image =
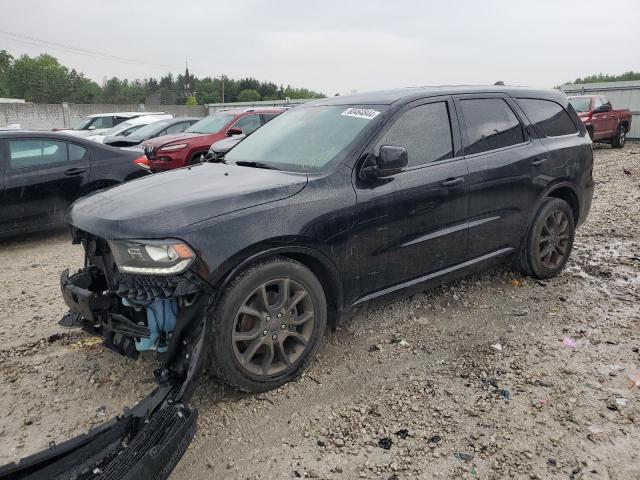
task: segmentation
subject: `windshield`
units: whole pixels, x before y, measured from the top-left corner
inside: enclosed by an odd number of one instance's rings
[[[73,129],[76,130],[83,130],[87,128],[93,122],[94,118],[86,118],[76,125]]]
[[[153,135],[170,125],[172,121],[166,120],[164,121],[159,121],[143,126],[130,135],[129,138],[134,139],[144,139],[148,138]]]
[[[205,117],[192,125],[184,131],[188,133],[202,133],[206,134],[217,133],[236,116],[232,114],[216,114]]]
[[[366,128],[375,124],[380,119],[379,114],[387,107],[383,106],[350,107],[343,106],[320,106],[298,107],[282,114],[259,129],[236,146],[225,156],[229,162],[256,162],[270,165],[278,169],[307,172],[314,172],[320,170],[335,158],[353,142]]]
[[[588,112],[590,109],[591,97],[573,97],[568,100],[576,112]]]

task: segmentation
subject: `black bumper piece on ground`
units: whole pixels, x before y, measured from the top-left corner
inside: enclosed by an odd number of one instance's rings
[[[195,433],[197,413],[180,404],[173,404],[171,400],[175,391],[171,385],[163,385],[133,408],[122,415],[82,435],[58,445],[53,444],[46,450],[25,458],[19,462],[0,467],[0,480],[68,480],[116,480],[162,480],[167,479],[189,445]]]
[[[189,410],[187,404],[195,388],[196,380],[207,357],[205,310],[209,296],[203,295],[181,313],[174,335],[176,339],[165,354],[165,366],[155,372],[159,386],[147,397],[123,414],[88,432],[57,445],[52,443],[48,449],[25,458],[16,463],[0,466],[0,480],[166,480],[187,449],[196,431],[197,410]],[[109,310],[109,295],[95,293],[88,288],[91,283],[90,271],[70,276],[64,271],[61,280],[63,295],[71,310],[64,318],[73,325],[86,327]]]

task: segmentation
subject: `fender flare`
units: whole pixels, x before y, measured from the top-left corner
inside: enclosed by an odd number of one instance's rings
[[[581,199],[575,184],[567,180],[560,180],[549,185],[542,191],[532,209],[530,211],[527,220],[525,229],[521,236],[521,239],[526,238],[530,229],[535,216],[543,203],[547,198],[554,196],[550,194],[561,188],[566,188],[570,189],[575,197],[577,203],[576,206],[578,213],[581,213]],[[578,220],[577,217],[575,220],[577,225]]]
[[[336,266],[330,258],[325,254],[313,248],[299,245],[289,245],[280,247],[272,247],[264,248],[247,256],[225,273],[214,279],[209,278],[209,283],[214,286],[214,296],[212,300],[212,304],[217,303],[224,289],[235,276],[242,270],[251,264],[268,257],[279,256],[286,256],[298,260],[296,257],[301,255],[312,258],[321,264],[324,270],[328,275],[336,296],[335,301],[333,307],[337,309],[337,312],[344,308],[344,289],[341,277]]]

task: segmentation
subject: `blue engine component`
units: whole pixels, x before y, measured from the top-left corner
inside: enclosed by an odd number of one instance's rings
[[[168,349],[165,341],[175,329],[179,309],[176,299],[155,300],[146,305],[140,305],[132,304],[123,298],[123,304],[131,306],[145,308],[147,313],[147,326],[150,332],[150,338],[140,338],[135,341],[136,350],[143,351],[154,350],[158,352],[164,352]]]

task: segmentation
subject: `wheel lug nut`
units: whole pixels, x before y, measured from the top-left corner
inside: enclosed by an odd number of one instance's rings
[[[284,324],[282,324],[281,327],[282,330],[285,330],[286,329],[286,325]]]
[[[273,334],[272,337],[273,340],[276,340],[277,339],[277,335],[275,334]]]
[[[267,322],[270,322],[271,318],[270,316],[267,316],[266,319]]]
[[[268,330],[265,329],[263,332],[263,334],[265,337],[268,333]]]
[[[278,319],[282,318],[282,314],[280,313],[278,313],[277,316],[277,318],[280,318]]]

